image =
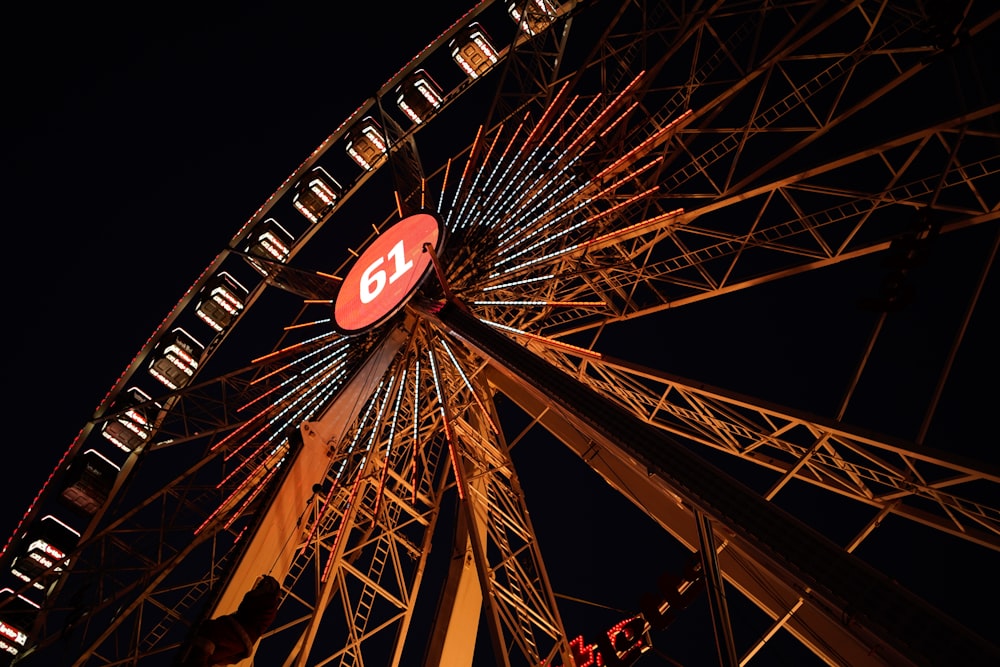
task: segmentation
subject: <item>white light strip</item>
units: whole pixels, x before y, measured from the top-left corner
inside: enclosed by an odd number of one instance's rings
[[[413,419],[413,437],[414,457],[417,457],[417,446],[419,431],[420,386],[420,363],[419,358],[415,360],[414,371],[414,388]]]
[[[533,222],[544,216],[535,210],[542,208],[544,203],[550,199],[554,199],[560,191],[572,185],[576,179],[569,177],[569,171],[576,162],[582,158],[582,154],[576,156],[556,172],[548,171],[549,163],[547,162],[548,156],[554,149],[550,148],[545,156],[539,160],[529,174],[534,174],[537,170],[542,169],[538,179],[523,189],[532,193],[529,197],[518,202],[516,206],[510,203],[506,206],[512,210],[510,217],[525,217],[530,216]],[[554,209],[560,204],[570,199],[583,186],[579,186],[576,190],[571,190],[563,199],[549,205],[545,211],[550,211]],[[503,240],[510,234],[504,230],[500,230],[499,240]],[[557,163],[561,156],[557,156],[553,161]],[[555,188],[545,187],[555,183]],[[539,199],[537,205],[532,203]],[[544,185],[538,185],[544,181]]]
[[[504,254],[553,224],[570,213],[575,212],[595,199],[602,197],[614,191],[627,181],[632,179],[659,162],[662,158],[657,158],[639,169],[624,176],[586,199],[562,216],[553,220],[520,239],[514,240],[511,244],[501,247],[498,252]],[[546,237],[543,241],[536,243],[516,254],[510,255],[507,259],[497,262],[496,267],[515,257],[521,255],[542,245],[550,240],[559,237],[555,235]],[[593,219],[597,219],[639,198],[639,196],[634,196],[627,201],[616,205],[606,211],[597,214]],[[590,186],[592,182],[587,182],[578,187],[573,194],[578,193]],[[643,196],[652,193],[656,189],[646,190]],[[576,227],[564,229],[563,233],[570,231]]]
[[[507,282],[483,288],[482,291],[484,292],[514,287],[521,285],[542,281],[553,279],[555,277],[552,273],[547,275]]]
[[[466,163],[457,185],[451,206],[449,210],[448,216],[445,222],[446,226],[454,228],[451,224],[451,216],[455,210],[459,195],[463,190],[465,179],[471,166],[471,160],[476,151],[483,129],[481,125],[470,148]]]
[[[476,170],[475,175],[469,189],[469,194],[464,200],[455,221],[455,229],[460,228],[465,226],[465,222],[463,219],[464,212],[466,208],[473,199],[477,192],[477,185],[483,173],[483,168],[481,167]],[[494,136],[485,156],[482,160],[482,165],[487,164],[500,136],[499,129]]]
[[[385,383],[384,377],[372,395],[368,402],[365,412],[358,423],[358,427],[355,430],[352,440],[344,454],[339,468],[335,476],[335,480],[340,480],[349,457],[356,447],[363,431],[366,423],[377,401],[377,397]]]
[[[454,366],[463,380],[469,391],[474,393],[471,383],[449,347],[444,339],[440,339],[439,342],[444,348]]]
[[[483,186],[482,192],[490,193],[490,198],[493,203],[489,208],[482,212],[477,214],[477,225],[491,228],[496,222],[491,220],[500,197],[493,189],[493,180],[501,173],[501,181],[506,183],[508,187],[517,180],[517,176],[511,177],[508,172],[517,165],[516,156],[523,149],[523,145],[513,157],[509,154],[523,126],[523,122],[512,134],[510,140],[504,150]],[[465,227],[466,221],[462,221],[461,226]]]

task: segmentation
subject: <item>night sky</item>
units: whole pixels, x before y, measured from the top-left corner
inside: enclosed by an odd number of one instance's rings
[[[466,11],[460,2],[426,15],[425,3],[395,3],[391,14],[342,3],[217,3],[194,10],[172,5],[113,10],[97,5],[21,7],[7,20],[9,36],[3,42],[5,132],[3,157],[9,285],[3,332],[7,358],[5,483],[0,486],[0,532],[5,540],[81,427],[170,308],[260,204],[362,101]],[[701,304],[651,323],[648,340],[628,342],[667,371],[829,416],[835,412],[864,340],[836,341],[823,334],[828,313],[877,287],[883,268],[872,258],[853,271],[833,269],[721,303]],[[649,573],[680,566],[683,554],[625,501],[612,496],[573,458],[540,431],[531,442],[552,465],[522,471],[529,507],[538,502],[537,529],[568,615],[588,633],[634,611],[638,597],[656,584]],[[996,230],[995,221],[920,278],[920,299],[913,309],[892,317],[887,338],[845,420],[913,439],[921,417],[905,410],[913,369],[936,363],[951,341]],[[1000,299],[996,275],[990,276],[928,441],[1000,465],[993,419],[998,326],[987,317]],[[998,555],[946,551],[927,594],[953,610],[979,602],[983,611],[963,617],[982,632],[1000,622],[995,605],[949,583],[949,572],[970,569],[981,573],[981,591],[996,596]],[[676,657],[698,655],[699,642],[703,663],[689,657],[685,665],[714,664],[709,630],[662,639],[662,651]],[[925,553],[937,536],[919,531],[911,538],[914,563],[891,563],[903,576],[924,577]],[[629,576],[626,555],[642,563],[638,579]],[[797,664],[792,648],[778,664]],[[671,664],[648,656],[640,664]]]
[[[399,19],[379,28],[381,43],[394,46],[377,55],[359,59],[360,37],[348,35],[345,26],[356,23],[363,34],[371,34],[361,10],[276,3],[224,3],[189,11],[177,7],[121,14],[119,9],[73,6],[43,16],[24,7],[15,39],[3,44],[7,118],[3,161],[12,246],[19,249],[4,336],[18,352],[10,382],[18,441],[31,443],[16,489],[4,489],[15,509],[3,513],[2,530],[6,534],[70,442],[157,325],[210,261],[261,204],[360,102],[461,14],[458,10],[431,18],[412,8],[398,10]]]

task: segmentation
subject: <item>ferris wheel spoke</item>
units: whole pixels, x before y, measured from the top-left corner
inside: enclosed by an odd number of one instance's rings
[[[566,333],[693,302],[885,250],[895,240],[914,234],[946,233],[997,220],[996,206],[982,196],[997,184],[999,162],[994,157],[978,158],[986,144],[996,140],[996,133],[976,123],[997,111],[995,107],[910,135],[732,197],[697,206],[648,229],[638,224],[633,235],[622,234],[621,241],[575,257],[571,269],[563,273],[546,266],[552,275],[545,279],[508,280],[489,286],[490,298],[532,299],[544,286],[547,298],[557,301],[583,300],[598,295],[609,305],[608,317],[598,318],[581,310],[565,310],[546,319],[546,331]],[[864,192],[832,186],[843,169],[879,169],[885,187]],[[920,210],[929,211],[938,218],[933,231],[920,228]],[[739,211],[747,231],[736,234],[731,223],[733,211]],[[945,168],[926,171],[927,161]]]
[[[691,126],[693,135],[680,145],[690,159],[687,164],[666,174],[660,184],[666,190],[703,192],[713,197],[745,189],[755,180],[770,173],[809,143],[825,135],[834,127],[865,107],[864,101],[845,110],[839,107],[854,94],[852,80],[859,66],[873,67],[865,60],[876,57],[889,60],[883,89],[872,91],[868,78],[863,93],[869,96],[867,103],[887,93],[925,66],[924,60],[918,60],[912,71],[900,72],[899,59],[916,60],[909,45],[894,49],[890,44],[914,28],[912,20],[898,20],[880,29],[876,25],[870,34],[858,32],[859,42],[842,52],[807,53],[795,50],[799,43],[747,66],[751,73],[711,99],[699,103]],[[750,115],[746,126],[734,129],[723,124],[730,107],[741,107],[741,114]],[[783,150],[764,164],[741,165],[753,145],[754,162],[760,163],[763,155]],[[744,174],[738,183],[733,182],[740,170]],[[805,137],[790,146],[793,137]]]
[[[497,270],[486,290],[517,283],[520,291],[473,298],[481,305],[508,304],[604,303],[604,316],[580,309],[560,308],[551,316],[526,315],[528,319],[547,319],[547,331],[573,331],[698,300],[884,249],[889,239],[860,249],[846,247],[865,228],[883,224],[886,209],[894,205],[923,206],[942,199],[930,193],[944,185],[937,175],[902,181],[913,158],[897,168],[898,158],[889,154],[905,143],[921,142],[915,152],[924,153],[927,136],[953,131],[968,119],[957,119],[880,146],[870,148],[747,191],[721,197],[710,203],[699,202],[699,194],[680,188],[692,172],[674,165],[658,188],[666,193],[663,202],[693,203],[674,225],[661,225],[659,235],[649,235],[627,244],[619,243],[602,256],[589,242],[573,242],[571,226],[561,225],[559,235],[542,234],[559,219],[533,216],[535,227],[522,233],[515,246],[507,224],[508,242],[497,245]],[[853,51],[823,54],[819,71],[765,108],[757,109],[762,121],[748,124],[759,132],[809,132],[808,126],[788,126],[787,114],[835,83],[847,86],[861,59],[876,57],[891,61],[889,89],[911,75],[901,70],[901,60],[915,60],[908,46],[895,51],[887,46],[914,28],[911,20],[889,23],[882,33],[873,28]],[[690,165],[703,173],[710,166],[728,172],[730,181],[748,139],[735,133],[700,156],[689,146],[697,139],[722,131],[693,123],[678,136],[678,145],[692,156]],[[863,161],[889,170],[892,181],[884,190],[865,194],[825,188],[817,175]],[[989,181],[992,166],[973,162],[966,167],[959,162],[954,173],[964,175],[947,184],[953,202],[961,189],[974,194],[969,211],[978,209],[977,221],[990,221],[993,212],[979,193]],[[752,200],[761,201],[759,209],[742,215],[754,224],[742,235],[705,226],[715,218],[707,215],[733,205],[744,208]],[[808,117],[830,119],[835,112],[810,107]],[[572,273],[552,269],[557,263],[575,259]],[[733,93],[725,92],[706,108],[728,103]],[[815,128],[813,137],[826,133],[831,126],[826,121]],[[625,230],[643,225],[615,220]],[[774,264],[775,269],[761,269],[761,260]],[[753,275],[741,270],[742,265],[753,267]],[[548,293],[529,292],[542,285]],[[993,111],[987,108],[978,115],[988,117]],[[721,196],[721,186],[712,189]]]
[[[885,512],[909,519],[994,550],[1000,550],[1000,507],[981,500],[992,495],[983,488],[998,488],[1000,476],[975,468],[962,458],[880,434],[866,432],[796,410],[590,352],[584,355],[569,347],[546,345],[530,339],[527,345],[565,371],[647,422],[697,445],[709,447],[777,473],[770,488],[761,492],[771,499],[791,480],[798,480]]]

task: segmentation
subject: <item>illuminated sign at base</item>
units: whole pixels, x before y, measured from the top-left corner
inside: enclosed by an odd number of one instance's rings
[[[668,572],[661,576],[658,583],[659,595],[645,594],[640,599],[641,614],[621,621],[604,633],[598,636],[595,642],[587,643],[582,636],[578,636],[569,643],[575,667],[630,667],[646,652],[653,647],[648,631],[664,629],[675,620],[678,612],[686,608],[704,588],[704,581],[700,567],[700,560],[696,558],[686,567],[684,580]],[[549,667],[561,667],[556,664]]]
[[[344,279],[334,305],[334,323],[341,332],[348,334],[359,333],[384,322],[401,308],[417,289],[431,268],[431,255],[423,250],[426,243],[437,251],[442,237],[442,225],[436,215],[429,213],[420,213],[405,218],[382,232],[360,256]]]
[[[641,654],[649,650],[652,646],[649,636],[649,628],[642,616],[637,616],[619,622],[605,633],[598,636],[596,643],[587,644],[581,635],[570,641],[570,647],[576,667],[627,667],[635,663]]]

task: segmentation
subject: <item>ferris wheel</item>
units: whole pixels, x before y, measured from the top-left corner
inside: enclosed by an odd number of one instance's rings
[[[976,67],[997,36],[1000,13],[992,4],[802,2],[483,1],[446,28],[329,135],[237,231],[166,315],[68,448],[0,555],[0,653],[8,663],[29,665],[188,665],[237,637],[231,665],[624,665],[684,661],[679,630],[702,638],[701,664],[773,664],[793,650],[798,665],[996,664],[1000,650],[986,638],[991,617],[965,603],[994,586],[988,569],[1000,563],[1000,472],[968,438],[989,436],[984,416],[963,411],[962,369],[982,361],[962,356],[989,319],[990,270],[1000,236],[1000,100]],[[571,594],[580,577],[604,580],[622,593],[622,608],[581,608]],[[603,514],[594,498],[609,490],[621,504]],[[945,338],[924,339],[930,321],[944,325]]]

